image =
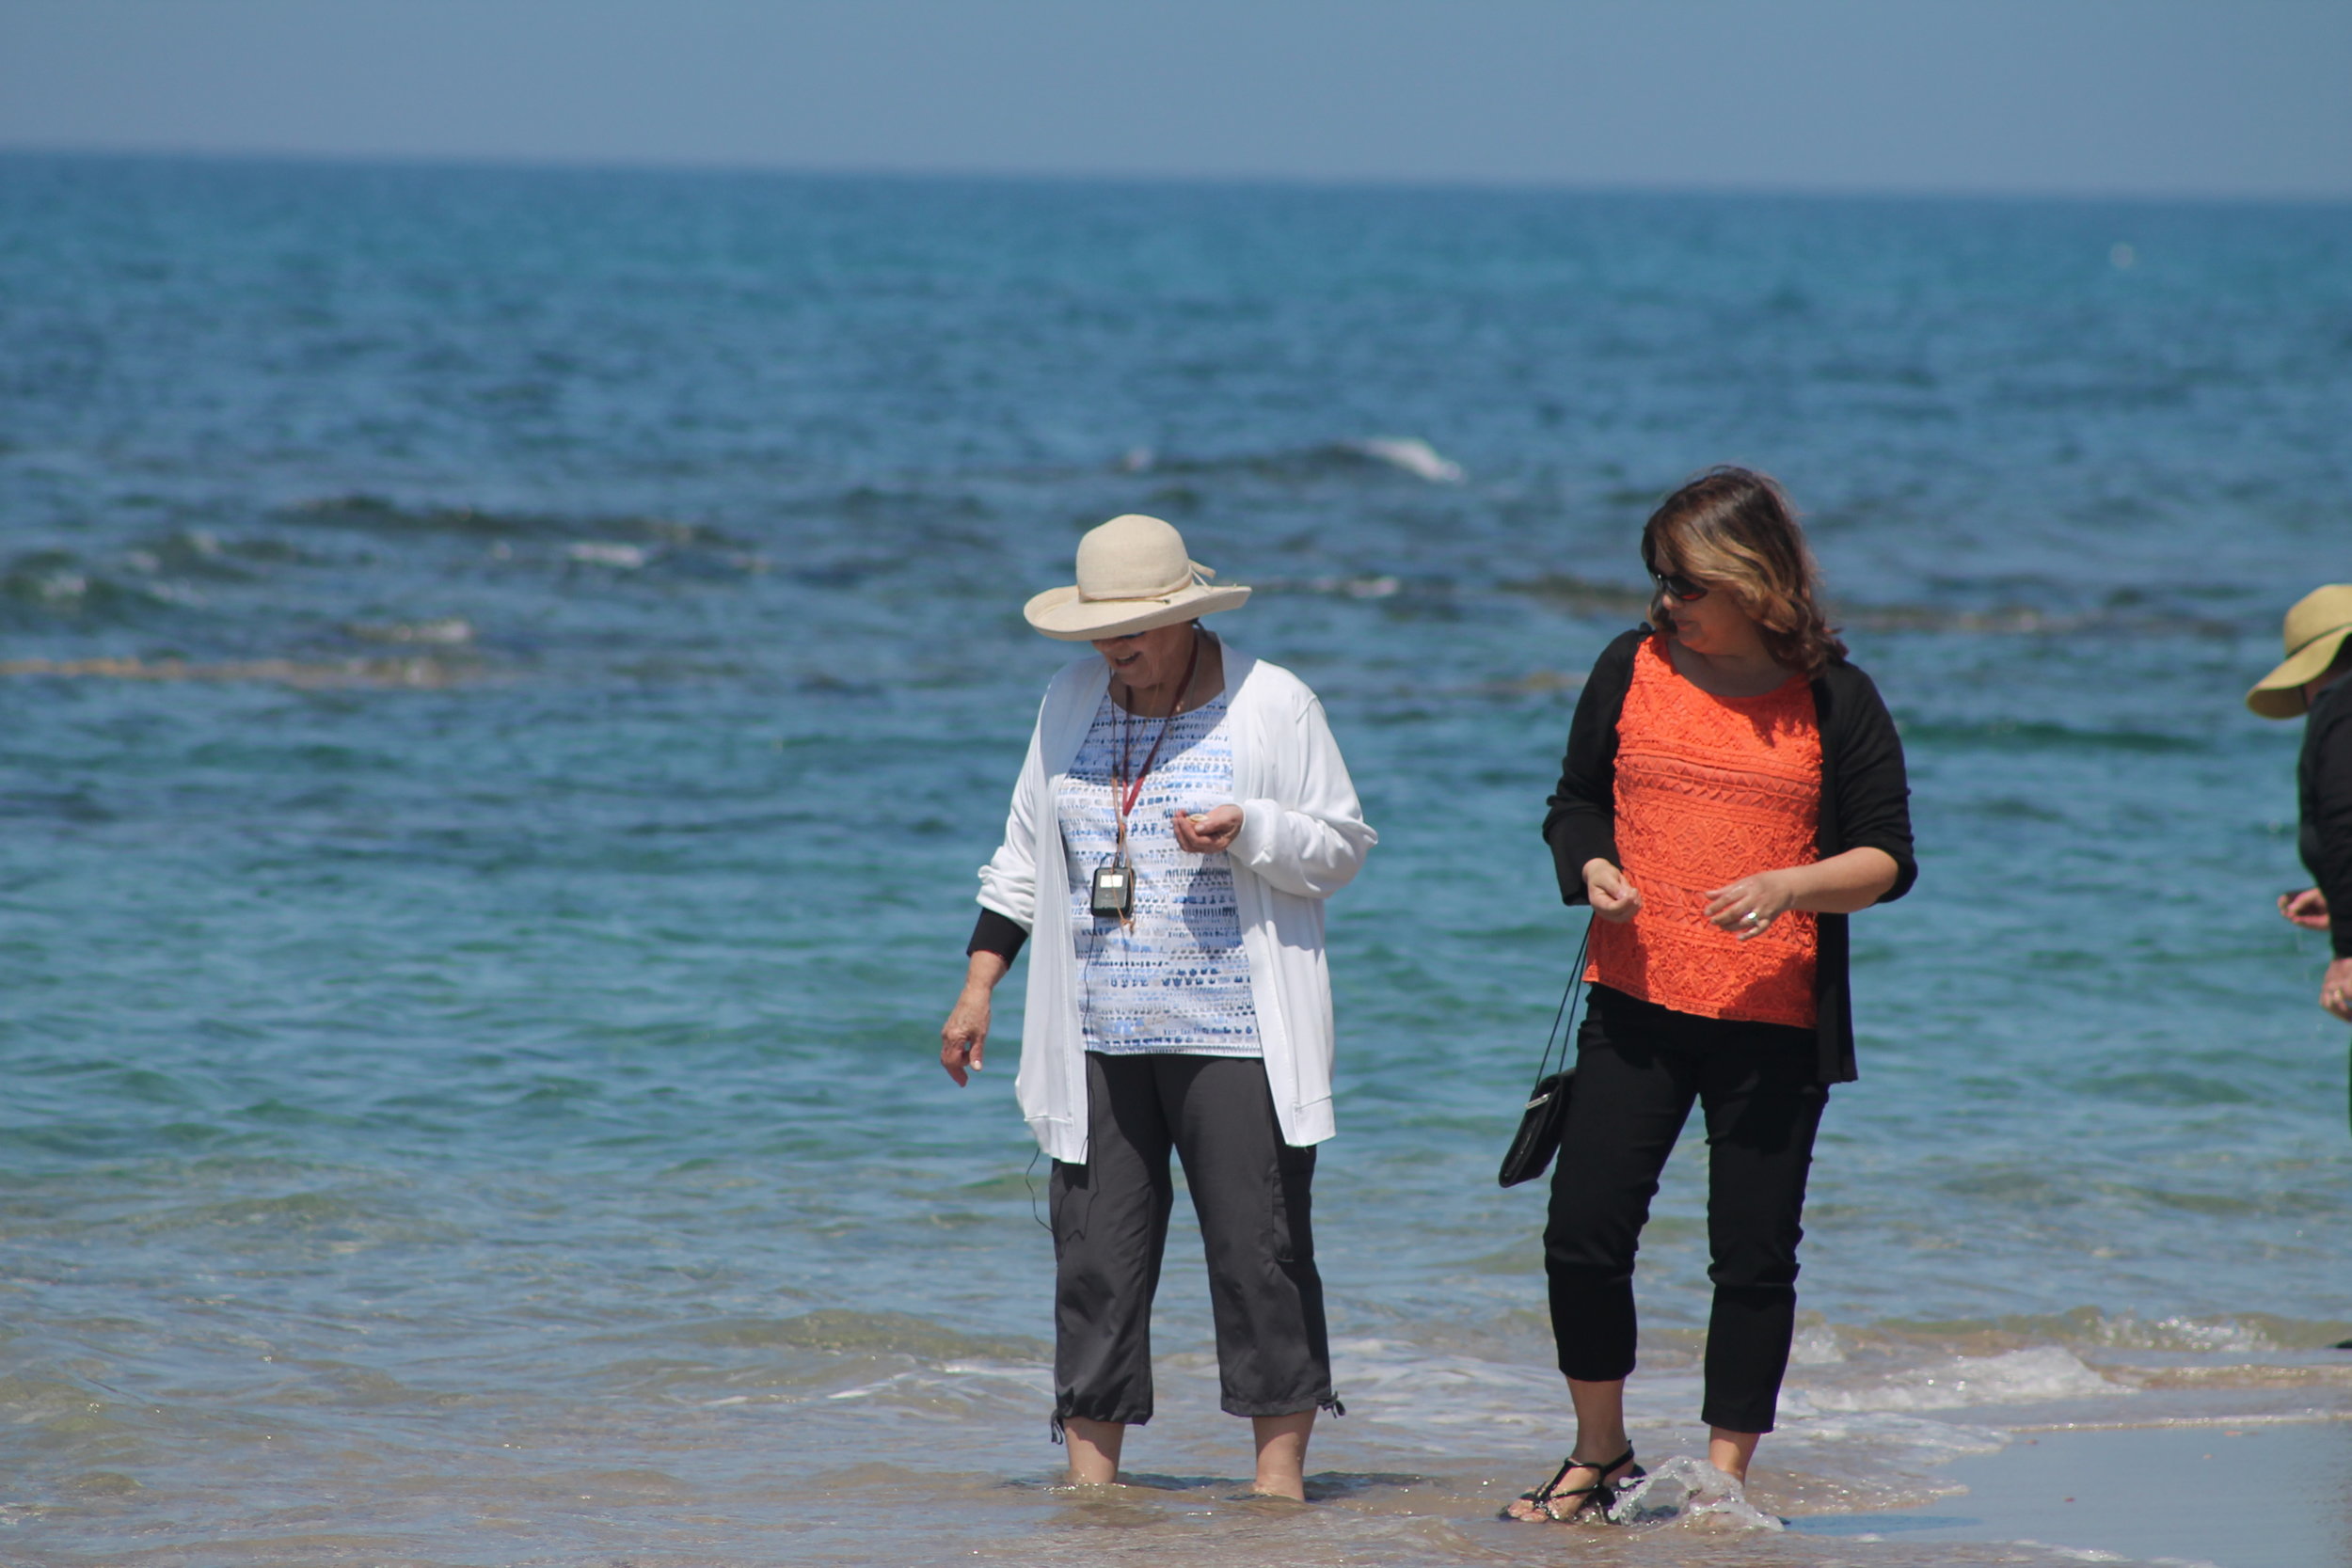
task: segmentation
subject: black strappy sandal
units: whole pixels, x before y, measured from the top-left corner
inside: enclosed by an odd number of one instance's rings
[[[1605,1521],[1610,1518],[1609,1509],[1616,1494],[1645,1477],[1646,1472],[1634,1462],[1634,1450],[1629,1447],[1622,1455],[1601,1465],[1576,1459],[1572,1452],[1547,1484],[1520,1496],[1518,1500],[1534,1503],[1547,1518],[1556,1523],[1569,1523],[1588,1512],[1597,1511]],[[1595,1468],[1599,1479],[1590,1487],[1562,1490],[1561,1483],[1573,1469]],[[1572,1506],[1563,1514],[1556,1505],[1562,1499],[1574,1499]],[[1623,1467],[1625,1473],[1613,1481],[1609,1477]],[[1521,1518],[1505,1511],[1505,1518]]]

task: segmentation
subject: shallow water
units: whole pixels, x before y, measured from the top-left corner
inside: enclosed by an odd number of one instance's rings
[[[1581,671],[1639,604],[1633,534],[1655,496],[1710,460],[1772,467],[1805,505],[1853,643],[1903,725],[1922,848],[1918,892],[1855,923],[1863,1081],[1836,1092],[1815,1172],[1797,1368],[1756,1490],[1782,1513],[1895,1506],[2049,1410],[2352,1415],[2343,1258],[2352,1238],[2344,1031],[2312,1006],[2321,950],[2267,911],[2293,882],[2292,728],[2251,720],[2238,696],[2275,659],[2278,613],[2344,555],[2352,352],[2352,211],[817,180],[0,158],[0,1243],[3,1554],[40,1563],[1042,1560],[1535,1561],[1560,1546],[1490,1517],[1565,1446],[1534,1243],[1541,1198],[1490,1181],[1575,938],[1534,832]],[[1345,1417],[1317,1436],[1318,1509],[1232,1503],[1243,1444],[1215,1405],[1196,1243],[1181,1228],[1160,1312],[1161,1416],[1129,1449],[1140,1486],[1100,1499],[1049,1489],[1046,1269],[1005,1014],[993,1067],[958,1094],[932,1060],[972,904],[1053,648],[1017,620],[1089,524],[1133,508],[1177,521],[1198,557],[1262,591],[1228,631],[1317,687],[1384,843],[1332,913],[1343,1070],[1317,1197]],[[1696,1144],[1673,1167],[1645,1253],[1644,1455],[1692,1452],[1705,1260]],[[1595,1561],[1824,1561],[1788,1534],[1721,1544],[1684,1522],[1586,1541]],[[1854,1562],[1990,1562],[1993,1545],[1839,1542]]]

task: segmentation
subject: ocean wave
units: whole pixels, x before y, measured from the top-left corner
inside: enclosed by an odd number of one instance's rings
[[[2175,1316],[2149,1319],[2131,1312],[2109,1314],[2091,1307],[2054,1317],[2027,1317],[2000,1320],[2001,1325],[2010,1331],[2099,1347],[2124,1350],[2262,1355],[2337,1347],[2352,1331],[2352,1319],[2321,1321],[2292,1319],[2260,1311],[2198,1317]]]
[[[2132,1390],[2059,1346],[2046,1346],[1981,1356],[1961,1356],[1888,1374],[1853,1378],[1818,1374],[1788,1389],[1783,1406],[1795,1418],[1820,1414],[1903,1413],[2127,1394]]]
[[[1535,578],[1511,580],[1500,584],[1505,591],[1541,599],[1576,614],[1618,617],[1636,622],[1645,620],[1652,597],[1646,588],[1592,579],[1563,573],[1547,573]]]
[[[897,1354],[939,1363],[1004,1360],[1032,1362],[1051,1359],[1051,1347],[1023,1336],[976,1334],[914,1315],[891,1311],[871,1312],[826,1308],[783,1319],[739,1318],[711,1321],[690,1330],[689,1337],[703,1344],[732,1347],[779,1346],[852,1354]]]
[[[486,510],[467,506],[410,506],[371,493],[351,493],[297,502],[280,509],[277,515],[294,525],[339,528],[401,534],[442,534],[511,542],[523,540],[575,541],[585,535],[625,544],[740,550],[747,548],[745,543],[711,526],[655,516],[588,516]]]
[[[1828,619],[1836,629],[1883,635],[1949,634],[1997,636],[2064,635],[2094,630],[2106,634],[2146,636],[2236,636],[2242,629],[2233,624],[2206,617],[2129,609],[2062,610],[2017,603],[1976,607],[1836,600],[1828,605]],[[1548,573],[1534,578],[1506,580],[1500,585],[1503,590],[1546,601],[1576,614],[1621,616],[1634,622],[1648,618],[1651,593],[1641,585],[1588,578],[1563,573]]]
[[[1211,474],[1220,472],[1252,473],[1273,478],[1299,479],[1352,471],[1384,470],[1403,473],[1433,484],[1454,485],[1467,482],[1464,466],[1445,456],[1423,437],[1386,435],[1336,440],[1296,449],[1210,458],[1169,456],[1145,445],[1128,449],[1111,466],[1120,473]]]
[[[2008,603],[1985,607],[1949,607],[1898,603],[1837,602],[1831,604],[1829,618],[1839,629],[1883,633],[1947,633],[1998,635],[2062,635],[2096,631],[2106,635],[2145,637],[2236,637],[2244,628],[2233,623],[2208,616],[2114,606],[2080,610],[2060,610],[2029,604]]]
[[[157,615],[202,604],[202,595],[192,585],[168,579],[137,580],[112,574],[66,550],[42,550],[18,556],[0,568],[0,624],[40,626],[68,624],[137,625]]]
[[[155,576],[193,577],[222,581],[240,582],[254,580],[254,574],[234,562],[232,556],[238,553],[217,534],[205,529],[186,529],[148,540],[126,552],[123,562],[135,571]]]
[[[2084,1351],[2131,1351],[2264,1356],[2334,1347],[2352,1331],[2352,1320],[2300,1320],[2262,1312],[2147,1318],[2131,1311],[2111,1312],[2087,1305],[2063,1312],[1931,1321],[1892,1320],[1866,1325],[1809,1323],[1799,1330],[1792,1363],[1826,1365],[1890,1356],[1922,1365],[1951,1355],[1988,1355],[2014,1350],[2057,1346]]]
[[[471,643],[475,638],[475,628],[464,618],[447,617],[410,623],[352,623],[345,627],[347,634],[363,642],[442,646],[459,646]]]
[[[1392,597],[1406,591],[1406,585],[1402,578],[1388,574],[1359,574],[1355,575],[1327,575],[1305,578],[1253,578],[1248,586],[1262,592],[1323,594],[1357,599],[1380,599]]]
[[[308,660],[278,657],[206,663],[169,657],[150,660],[133,657],[56,659],[40,658],[0,660],[0,677],[94,679],[160,682],[261,682],[305,689],[366,688],[437,689],[476,683],[487,674],[479,665],[428,656]]]
[[[1439,454],[1425,439],[1410,436],[1375,436],[1340,444],[1343,450],[1353,451],[1376,462],[1384,463],[1433,483],[1459,484],[1468,477],[1461,465]]]
[[[1907,742],[1933,744],[1959,750],[2017,751],[2022,752],[2062,751],[2117,752],[2146,754],[2199,753],[2212,750],[2208,741],[2131,728],[2088,729],[2047,721],[1994,721],[1964,723],[1911,721],[1904,723],[1903,734]]]
[[[631,544],[598,540],[572,542],[566,546],[564,552],[566,559],[576,563],[606,566],[624,571],[640,570],[647,563],[647,554],[644,547]]]

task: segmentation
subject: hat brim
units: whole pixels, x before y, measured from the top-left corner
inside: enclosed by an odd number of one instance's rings
[[[2352,625],[2323,633],[2277,666],[2247,693],[2247,707],[2263,718],[2277,720],[2294,719],[2305,714],[2308,705],[2300,688],[2328,671],[2347,638],[2352,638]]]
[[[1042,635],[1061,641],[1085,641],[1125,636],[1236,608],[1248,600],[1252,590],[1243,585],[1209,587],[1195,583],[1168,595],[1148,599],[1084,600],[1075,585],[1048,590],[1032,597],[1024,607],[1025,619]]]

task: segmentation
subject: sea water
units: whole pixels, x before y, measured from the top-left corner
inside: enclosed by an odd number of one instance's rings
[[[1771,1524],[1935,1497],[1938,1461],[2066,1420],[2325,1419],[2352,1413],[2346,1032],[2313,1005],[2324,945],[2271,912],[2295,863],[2292,727],[2244,711],[2288,602],[2352,567],[2352,209],[818,178],[20,157],[0,158],[0,1560],[49,1564],[1555,1561],[1563,1539],[1492,1519],[1569,1441],[1543,1312],[1540,1190],[1492,1181],[1579,933],[1536,832],[1582,673],[1642,607],[1637,529],[1656,498],[1711,462],[1769,468],[1804,507],[1851,643],[1898,716],[1912,767],[1919,886],[1853,927],[1862,1080],[1836,1091],[1814,1169],[1795,1365],[1748,1513],[1576,1538],[1592,1560],[1948,1562],[1979,1550],[1772,1532]],[[1251,602],[1218,629],[1317,689],[1383,843],[1330,910],[1342,1133],[1322,1151],[1316,1216],[1345,1415],[1317,1431],[1312,1509],[1238,1501],[1245,1434],[1218,1412],[1197,1241],[1180,1222],[1156,1323],[1161,1415],[1128,1445],[1135,1487],[1100,1498],[1055,1489],[1043,1176],[1012,1103],[1020,987],[1002,990],[987,1072],[956,1090],[935,1044],[1040,689],[1072,649],[1025,629],[1021,600],[1069,577],[1077,534],[1121,511],[1159,514]],[[1635,1437],[1653,1463],[1700,1452],[1704,1145],[1678,1151],[1645,1241]]]

